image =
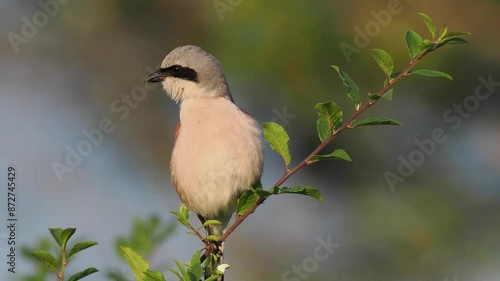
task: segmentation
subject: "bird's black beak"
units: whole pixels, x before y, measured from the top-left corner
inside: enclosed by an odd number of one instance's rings
[[[145,77],[143,81],[143,84],[150,83],[158,83],[163,82],[168,75],[168,72],[163,69],[160,69],[156,71]]]

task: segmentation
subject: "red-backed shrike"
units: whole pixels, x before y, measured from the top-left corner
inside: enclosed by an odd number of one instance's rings
[[[177,126],[170,167],[172,182],[181,200],[194,212],[205,220],[214,219],[220,221],[223,225],[213,225],[208,228],[209,235],[221,236],[236,208],[237,197],[252,186],[261,176],[263,164],[263,149],[261,141],[261,127],[252,117],[235,105],[219,62],[216,58],[199,47],[190,45],[179,47],[170,52],[163,61],[159,70],[146,77],[145,81],[151,83],[161,82],[164,89],[173,100],[180,103],[180,121]]]

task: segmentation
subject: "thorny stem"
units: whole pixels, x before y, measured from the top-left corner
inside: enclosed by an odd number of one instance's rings
[[[324,149],[337,135],[346,130],[352,128],[351,126],[358,116],[376,103],[376,99],[366,103],[354,112],[352,116],[338,129],[327,139],[321,143],[304,159],[296,166],[290,170],[286,170],[286,173],[276,182],[274,186],[279,187],[289,178],[305,166],[313,163],[310,159]],[[387,85],[377,93],[379,96],[383,96],[394,84],[403,78],[410,76],[409,71],[428,53],[434,49],[425,49],[421,54],[411,60],[409,64],[405,67],[401,73],[394,78],[387,81]],[[249,210],[240,216],[237,216],[235,221],[226,231],[219,240],[221,242],[225,241],[228,237],[249,215],[255,211],[257,207],[263,203],[269,196],[265,197],[259,197]]]

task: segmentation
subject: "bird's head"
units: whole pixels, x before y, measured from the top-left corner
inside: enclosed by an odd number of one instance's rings
[[[159,70],[147,76],[144,80],[145,83],[162,83],[164,89],[174,101],[178,102],[189,98],[212,97],[224,97],[232,100],[228,85],[219,62],[215,57],[199,47],[190,45],[177,47],[168,54],[163,61]]]

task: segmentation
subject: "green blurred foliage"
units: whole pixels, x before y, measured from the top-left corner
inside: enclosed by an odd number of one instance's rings
[[[128,247],[132,248],[143,256],[149,258],[153,256],[155,252],[174,232],[176,228],[176,222],[172,220],[168,222],[164,222],[155,214],[145,218],[136,218],[133,220],[132,227],[129,234],[124,236],[115,237],[115,244],[116,254],[118,258],[125,262],[123,254],[119,247]],[[43,264],[32,257],[31,253],[38,250],[44,250],[53,253],[61,251],[50,236],[40,238],[33,246],[26,246],[22,247],[21,257],[32,263],[35,268],[31,274],[21,274],[15,278],[20,281],[45,281],[54,279],[54,273]],[[122,281],[130,280],[124,275],[122,271],[116,268],[104,269],[107,280]],[[61,259],[60,255],[55,255],[57,264],[61,264]],[[65,276],[71,276],[74,274],[68,271]],[[78,266],[78,262],[71,261],[71,264],[76,263]],[[99,260],[96,256],[95,260]]]
[[[16,276],[16,280],[25,281],[43,281],[50,280],[54,279],[54,273],[47,267],[43,264],[34,259],[31,253],[37,250],[43,250],[48,251],[52,253],[56,253],[59,249],[50,236],[40,238],[31,246],[23,246],[21,249],[21,257],[31,262],[34,268],[33,272],[30,274],[19,274],[19,276]],[[61,259],[60,255],[56,255],[56,263],[59,264],[61,263]]]
[[[176,229],[178,223],[174,220],[170,220],[169,222],[164,222],[158,217],[160,216],[154,214],[146,218],[135,218],[132,224],[132,228],[130,232],[127,236],[120,236],[115,239],[115,248],[117,256],[125,262],[125,259],[121,247],[128,247],[132,249],[143,257],[148,260],[153,256],[158,248],[169,239]],[[127,281],[127,280],[121,271],[114,269],[110,269],[105,273],[110,280],[119,281]]]

